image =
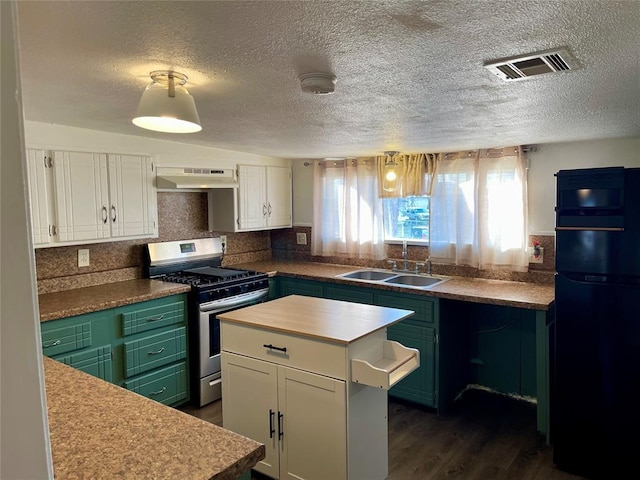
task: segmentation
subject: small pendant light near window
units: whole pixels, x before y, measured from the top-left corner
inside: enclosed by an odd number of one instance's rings
[[[187,75],[168,70],[152,71],[150,75],[153,81],[148,85],[143,93],[137,109],[136,115],[132,122],[139,127],[151,130],[168,133],[192,133],[201,131],[200,121],[193,97],[188,92],[184,86],[187,81]]]
[[[399,189],[401,182],[401,173],[399,165],[395,160],[395,156],[400,152],[397,151],[384,151],[384,155],[389,158],[385,159],[385,164],[383,182],[383,190],[389,192],[393,192]]]

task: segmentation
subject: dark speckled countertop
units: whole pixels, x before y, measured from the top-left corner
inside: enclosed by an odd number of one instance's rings
[[[147,279],[136,279],[51,293],[38,295],[41,322],[112,308],[190,291],[190,287],[186,285]]]
[[[94,377],[45,357],[44,364],[50,437],[55,478],[113,479],[118,478],[232,480],[250,469],[265,456],[264,446],[250,439]]]
[[[234,267],[243,268],[286,276],[365,287],[369,287],[435,297],[473,302],[499,305],[536,310],[548,310],[554,301],[554,286],[530,283],[462,277],[453,277],[449,280],[428,290],[413,289],[361,282],[342,278],[335,276],[352,271],[363,269],[363,267],[293,261],[263,261],[234,265]]]

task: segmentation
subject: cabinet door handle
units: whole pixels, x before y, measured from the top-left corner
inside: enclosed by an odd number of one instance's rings
[[[53,342],[47,345],[43,345],[43,348],[48,348],[59,345],[62,343],[60,339],[58,339]]]
[[[149,395],[152,396],[159,395],[163,393],[167,390],[167,387],[165,386],[163,386],[160,390],[156,391],[149,392]]]
[[[278,347],[271,344],[263,344],[263,347],[267,348],[271,350],[276,350],[285,353],[287,352],[287,348],[285,347]]]
[[[263,204],[263,216],[266,216],[267,212],[267,205],[265,204]]]
[[[280,440],[283,436],[284,434],[282,425],[283,415],[281,412],[278,412],[278,439]]]
[[[149,317],[145,320],[148,322],[159,321],[163,319],[164,315],[162,313],[161,315],[154,317]]]
[[[272,212],[272,208],[270,202],[268,204],[268,214],[270,218]]]
[[[103,224],[106,224],[108,220],[108,214],[107,207],[103,205],[102,208],[102,216]]]
[[[275,412],[271,409],[269,409],[269,423],[270,437],[268,438],[273,438],[274,432],[275,434],[275,429],[273,423]]]
[[[146,354],[149,355],[154,355],[161,354],[165,349],[163,346],[160,350],[156,351],[150,351]]]
[[[112,222],[116,223],[116,209],[115,205],[112,204],[111,208],[112,216]]]

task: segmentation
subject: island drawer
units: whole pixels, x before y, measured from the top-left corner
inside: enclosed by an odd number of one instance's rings
[[[316,373],[343,380],[347,379],[346,345],[328,342],[315,338],[307,338],[286,333],[253,327],[222,320],[221,325],[221,340],[222,350],[259,359],[270,362]]]
[[[181,360],[186,358],[186,327],[181,327],[175,329],[153,335],[146,336],[142,338],[124,343],[125,357],[125,376],[130,377],[158,367],[164,365]]]

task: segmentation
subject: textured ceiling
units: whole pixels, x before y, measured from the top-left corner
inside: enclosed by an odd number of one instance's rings
[[[177,141],[287,158],[313,158],[376,155],[387,149],[404,152],[437,151],[640,135],[640,0],[585,0],[273,1],[193,1],[171,2],[127,1],[18,1],[18,17],[24,110],[29,120]],[[183,135],[155,133],[139,129],[130,122],[151,70],[172,69],[189,75],[188,89],[195,98],[203,128],[200,133]],[[581,69],[505,83],[483,68],[483,62],[558,47],[567,47],[580,63]],[[337,78],[335,94],[319,96],[301,92],[298,75],[316,71],[333,73]]]

